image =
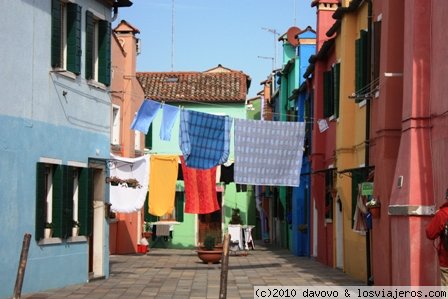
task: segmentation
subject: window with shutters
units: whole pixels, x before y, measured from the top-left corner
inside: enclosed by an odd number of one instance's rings
[[[44,238],[44,230],[48,222],[51,223],[53,231],[52,238],[66,239],[72,236],[74,222],[76,221],[80,230],[79,234],[86,236],[90,235],[92,230],[92,195],[93,190],[92,181],[93,173],[90,169],[86,168],[37,162],[36,189],[36,224],[35,239],[39,241]]]
[[[120,119],[121,117],[120,106],[116,105],[113,105],[112,114],[111,134],[111,144],[114,145],[120,145],[120,123],[121,123]]]
[[[86,11],[86,29],[85,60],[85,71],[86,79],[96,81],[108,86],[110,85],[111,77],[111,23],[96,16],[90,11]]]
[[[367,31],[361,29],[360,34],[360,38],[355,41],[355,90],[356,98],[355,102],[358,103],[364,99],[364,95],[370,93],[369,86],[369,69],[368,36]]]
[[[81,71],[81,57],[82,53],[81,46],[81,7],[75,3],[60,1],[62,0],[52,0],[52,16],[51,55],[51,66],[56,69],[62,69],[73,73],[79,75]]]
[[[340,63],[337,63],[332,66],[331,70],[324,72],[324,86],[323,84],[324,90],[323,95],[324,101],[323,110],[324,108],[323,115],[325,117],[331,117],[338,118],[339,116],[340,80]]]

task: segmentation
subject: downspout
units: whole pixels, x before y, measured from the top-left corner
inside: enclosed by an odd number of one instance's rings
[[[111,19],[111,23],[115,21],[117,19],[118,15],[118,7],[114,5],[113,10],[113,15]]]
[[[372,98],[371,91],[371,86],[369,83],[369,87],[367,91],[369,93],[366,99],[366,111],[365,146],[365,165],[368,172],[369,161],[370,147],[370,109],[371,104],[370,102]],[[370,81],[371,81],[373,77],[371,72],[372,68],[372,64],[374,63],[372,56],[372,25],[372,0],[366,0],[368,5],[368,20],[367,24],[368,28],[367,32],[368,36],[367,41],[367,56],[370,60],[367,71]],[[367,285],[374,285],[374,280],[372,276],[371,265],[371,253],[370,249],[371,247],[370,230],[368,230],[366,236],[366,247],[367,263],[366,267],[367,273]]]

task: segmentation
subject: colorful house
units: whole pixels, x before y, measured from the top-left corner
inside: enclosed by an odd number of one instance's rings
[[[165,105],[172,105],[187,109],[213,114],[226,115],[235,118],[246,118],[246,96],[250,83],[250,77],[240,71],[236,71],[219,65],[215,68],[202,72],[138,72],[137,77],[145,92],[145,98],[159,101]],[[232,214],[232,209],[238,208],[244,224],[255,224],[255,214],[248,211],[249,201],[247,194],[247,189],[237,189],[234,183],[217,185],[218,199],[222,206],[222,210],[209,214],[191,214],[183,213],[183,182],[179,180],[175,211],[170,215],[176,215],[171,219],[164,217],[154,218],[146,214],[146,222],[153,222],[157,220],[176,220],[179,224],[173,226],[172,238],[164,246],[180,248],[191,248],[202,242],[206,234],[211,233],[220,238],[225,231]],[[171,141],[160,140],[159,135],[162,118],[161,112],[155,118],[146,137],[146,144],[149,154],[167,154],[182,155],[179,145],[179,118],[177,118],[171,133]],[[229,160],[233,162],[233,138],[231,138],[231,151]]]
[[[1,298],[11,298],[19,265],[23,241],[30,237],[28,256],[22,289],[22,294],[83,283],[94,278],[104,278],[109,276],[108,227],[105,210],[108,199],[108,190],[105,181],[107,170],[105,161],[109,158],[110,146],[110,113],[111,101],[109,96],[110,74],[110,26],[112,18],[116,16],[122,1],[62,1],[54,0],[31,2],[16,1],[0,5],[4,13],[4,27],[8,54],[4,53],[1,84],[3,92],[1,115],[2,128],[0,135],[2,160],[0,164],[0,196],[2,227],[1,238],[8,241],[1,242],[2,259],[0,293]]]
[[[138,131],[131,130],[131,124],[144,99],[144,94],[141,86],[136,77],[136,68],[137,56],[140,51],[140,41],[137,36],[139,30],[126,21],[122,20],[113,30],[112,35],[112,80],[110,93],[112,100],[111,153],[115,156],[118,157],[132,158],[144,156],[144,134]],[[115,218],[110,219],[110,225],[109,242],[111,254],[121,254],[134,253],[138,252],[138,245],[141,239],[143,222],[142,210],[130,213],[116,213]]]

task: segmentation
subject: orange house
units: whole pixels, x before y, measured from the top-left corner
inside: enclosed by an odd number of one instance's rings
[[[136,62],[139,51],[139,40],[135,35],[140,33],[139,30],[127,22],[123,20],[113,29],[111,46],[112,58],[111,73],[112,71],[111,94],[112,104],[111,111],[112,115],[111,120],[111,153],[117,156],[132,158],[144,155],[144,134],[130,129],[134,117],[144,100],[144,93],[142,88],[136,77]],[[109,242],[111,254],[117,254],[136,253],[138,244],[141,238],[143,218],[141,211],[132,213],[117,213],[114,219],[110,219],[110,227]]]

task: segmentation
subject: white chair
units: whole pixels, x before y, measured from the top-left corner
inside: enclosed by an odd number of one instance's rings
[[[242,228],[240,224],[236,225],[229,224],[228,227],[228,232],[230,236],[230,242],[229,247],[232,252],[236,254],[236,251],[244,249],[243,244],[242,232]]]

